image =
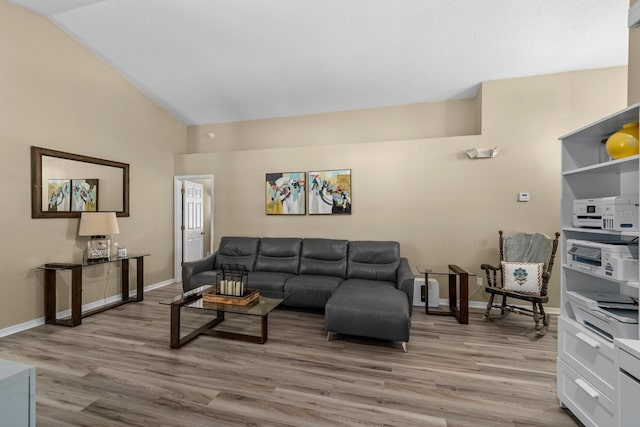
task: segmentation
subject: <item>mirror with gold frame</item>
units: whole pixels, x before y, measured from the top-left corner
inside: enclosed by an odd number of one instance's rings
[[[32,218],[79,218],[82,211],[114,211],[118,217],[129,217],[129,164],[32,146],[31,151],[32,209]]]

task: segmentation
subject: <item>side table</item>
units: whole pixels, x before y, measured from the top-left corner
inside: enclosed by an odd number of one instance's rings
[[[438,272],[420,265],[416,266],[418,273],[425,275],[425,287],[428,282],[429,276],[448,276],[449,304],[448,309],[439,309],[429,308],[428,292],[425,288],[425,314],[453,316],[462,324],[468,324],[469,292],[468,283],[469,285],[469,276],[475,276],[462,268],[454,264],[448,264],[448,272]],[[459,290],[459,298],[458,295],[458,288]]]

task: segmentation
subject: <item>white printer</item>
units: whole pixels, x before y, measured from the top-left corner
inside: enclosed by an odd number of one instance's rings
[[[638,310],[637,299],[625,295],[589,292],[583,292],[567,291],[569,302],[577,321],[602,336],[610,340],[614,338],[626,338],[637,339],[638,329]]]
[[[575,269],[581,270],[591,275],[614,279],[620,281],[638,281],[639,264],[638,259],[638,243],[617,241],[603,242],[597,242],[582,240],[568,239],[566,243],[567,264],[571,267]]]
[[[639,199],[636,194],[635,196],[616,196],[588,199],[578,199],[573,201],[573,227],[595,228],[616,231],[638,231],[639,205]]]

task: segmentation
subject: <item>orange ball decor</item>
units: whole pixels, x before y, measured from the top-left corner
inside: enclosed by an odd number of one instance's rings
[[[639,139],[639,123],[637,122],[623,124],[623,128],[611,135],[606,142],[606,151],[612,159],[618,159],[639,154],[640,150]]]

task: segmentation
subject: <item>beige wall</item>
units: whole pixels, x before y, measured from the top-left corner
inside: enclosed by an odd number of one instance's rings
[[[65,262],[81,255],[86,239],[77,237],[78,219],[32,219],[30,208],[30,149],[32,145],[128,163],[131,168],[131,217],[119,219],[120,233],[112,239],[127,246],[130,252],[152,252],[145,264],[145,285],[161,282],[173,278],[173,192],[174,156],[186,150],[186,127],[142,94],[119,75],[45,18],[0,0],[0,138],[1,142],[0,171],[3,184],[1,217],[2,243],[0,250],[0,267],[3,276],[0,286],[0,329],[43,317],[43,273],[34,269],[45,262]],[[83,302],[88,303],[116,294],[119,284],[119,270],[115,265],[107,284],[107,267],[94,267],[86,270]],[[61,275],[59,279],[61,299],[68,297],[69,276]]]
[[[261,136],[251,143],[252,149],[176,156],[176,173],[181,174],[215,174],[215,245],[222,235],[289,236],[385,240],[399,240],[401,252],[413,264],[428,264],[439,269],[454,262],[479,274],[480,263],[497,261],[497,231],[540,231],[551,234],[559,229],[560,187],[560,135],[626,107],[627,67],[605,69],[484,83],[481,92],[482,135],[475,135],[410,139],[394,138],[392,132],[385,141],[344,143],[353,138],[353,128],[345,118],[345,130],[336,124],[323,141],[310,146],[297,146],[295,139],[288,139],[289,147],[276,145],[290,120],[262,121],[262,126],[249,122],[252,134]],[[351,216],[265,216],[264,178],[267,172],[302,171],[352,168],[353,212]],[[297,127],[298,140],[311,141],[325,119],[325,115],[303,117],[308,126]],[[470,160],[465,153],[466,148],[500,146],[500,154],[494,159]],[[557,306],[559,299],[558,267],[555,272],[551,304]],[[516,203],[517,192],[531,192],[530,203]],[[425,114],[413,120],[435,122],[442,117]],[[475,115],[463,113],[463,121],[475,122]],[[434,105],[430,111],[440,111],[448,106]],[[474,299],[484,299],[482,292],[475,292]],[[197,128],[216,129],[216,124]],[[447,122],[456,123],[455,117],[447,117]],[[242,132],[243,123],[233,125]],[[295,127],[299,118],[290,118]],[[475,109],[476,100],[472,100],[470,108]]]
[[[476,123],[476,106],[472,98],[447,102],[417,104],[373,109],[337,112],[321,114],[260,120],[190,126],[188,130],[188,153],[198,153],[249,150],[253,150],[268,147],[272,149],[287,147],[307,147],[330,144],[349,144],[400,139],[411,139],[469,135],[478,133]],[[214,133],[215,139],[210,139],[208,133]]]

